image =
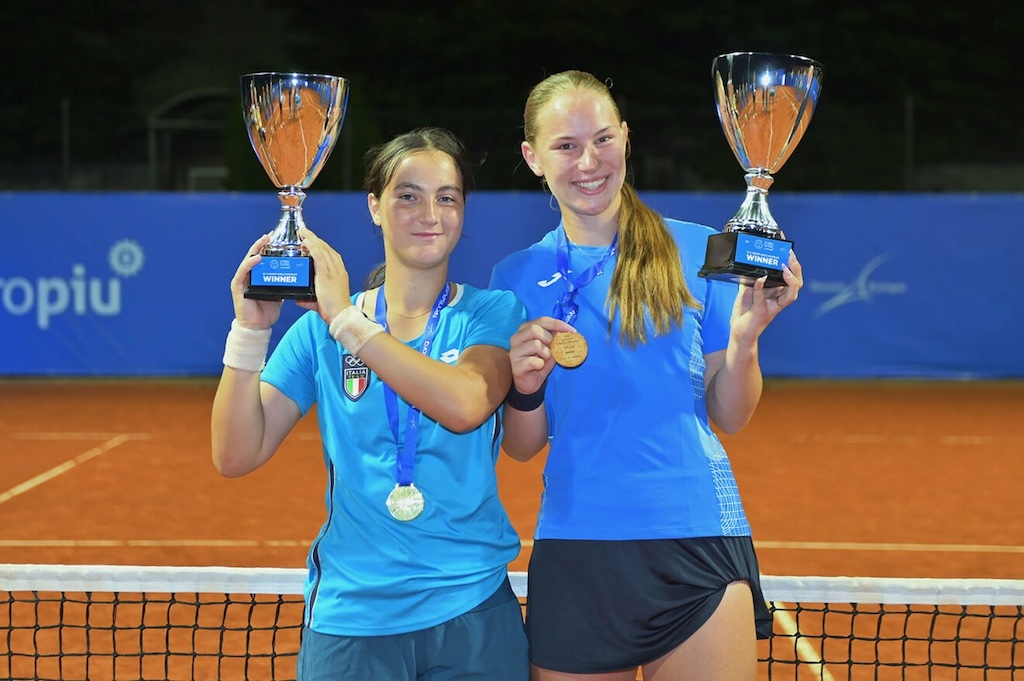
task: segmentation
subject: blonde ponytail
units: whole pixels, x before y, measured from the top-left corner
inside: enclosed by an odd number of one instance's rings
[[[617,311],[621,318],[620,341],[632,347],[647,342],[646,322],[649,318],[657,335],[667,334],[674,326],[682,326],[684,306],[700,307],[687,287],[676,243],[663,221],[661,216],[643,203],[628,181],[622,188],[622,203],[619,220],[619,253],[608,297],[609,318],[614,319]]]

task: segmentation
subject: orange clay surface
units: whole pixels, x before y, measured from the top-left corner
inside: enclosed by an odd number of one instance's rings
[[[755,419],[738,435],[724,437],[751,523],[763,573],[774,575],[1024,578],[1024,513],[1020,496],[1024,481],[1024,382],[857,382],[769,381]],[[323,519],[324,474],[315,418],[303,420],[268,466],[242,479],[222,479],[210,460],[209,425],[215,378],[178,380],[0,380],[0,563],[44,563],[303,567],[308,546]],[[526,570],[541,487],[542,456],[525,465],[503,457],[499,467],[502,497],[524,544],[512,570]]]

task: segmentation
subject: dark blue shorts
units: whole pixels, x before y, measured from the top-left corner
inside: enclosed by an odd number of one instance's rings
[[[602,673],[634,668],[658,659],[683,643],[708,620],[722,600],[727,585],[740,580],[750,584],[754,601],[755,627],[758,638],[770,637],[772,620],[762,593],[753,541],[748,537],[709,537],[677,540],[600,541],[580,540],[539,540],[534,543],[528,573],[528,593],[526,625],[532,663],[542,668],[570,673]]]
[[[483,603],[465,614],[428,629],[397,635],[360,637],[326,635],[304,628],[298,659],[298,681],[365,681],[369,679],[386,679],[390,681],[444,681],[450,679],[485,681],[529,681],[529,667],[521,606],[507,579],[500,588]]]

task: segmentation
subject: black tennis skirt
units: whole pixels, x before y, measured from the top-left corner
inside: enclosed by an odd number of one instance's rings
[[[589,540],[536,540],[528,568],[528,591],[526,625],[532,663],[542,668],[571,673],[603,673],[632,668],[656,660],[682,644],[709,619],[721,601],[727,586],[734,581],[749,582],[754,602],[756,637],[769,638],[773,620],[763,598],[754,546],[751,537],[706,537],[674,540],[593,541]]]

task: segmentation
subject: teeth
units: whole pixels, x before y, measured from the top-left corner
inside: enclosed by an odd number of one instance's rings
[[[599,188],[604,182],[604,179],[587,182],[578,182],[577,185],[584,189],[591,190]]]

